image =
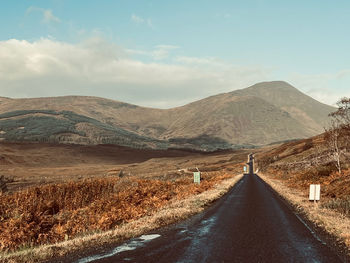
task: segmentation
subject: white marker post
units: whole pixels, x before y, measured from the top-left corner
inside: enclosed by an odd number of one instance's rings
[[[194,174],[194,183],[196,183],[200,184],[200,178],[201,180],[200,176],[200,172],[198,168],[196,166],[197,172],[192,173]]]
[[[310,201],[314,201],[315,203],[320,200],[320,184],[311,184],[310,186],[309,199]]]

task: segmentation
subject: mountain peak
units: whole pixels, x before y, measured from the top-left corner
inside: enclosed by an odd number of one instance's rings
[[[254,96],[262,98],[270,102],[271,103],[275,104],[276,100],[280,102],[278,106],[283,106],[280,104],[288,103],[288,99],[287,101],[286,98],[297,98],[297,101],[301,97],[309,97],[294,87],[290,84],[284,81],[271,81],[267,82],[261,82],[253,85],[246,88],[233,91],[228,94],[242,96]]]
[[[245,89],[267,89],[271,90],[275,89],[280,90],[291,90],[298,91],[297,89],[290,84],[284,81],[271,81],[267,82],[261,82],[253,85]]]

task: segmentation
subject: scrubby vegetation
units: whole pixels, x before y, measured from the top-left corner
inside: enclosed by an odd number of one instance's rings
[[[346,197],[348,198],[343,199],[339,198],[335,199],[332,199],[323,204],[322,206],[328,208],[336,210],[341,213],[345,215],[350,216],[350,196]]]
[[[180,145],[185,148],[188,147],[188,148],[205,149],[211,151],[213,151],[219,149],[229,149],[233,148],[233,145],[225,140],[217,137],[213,137],[204,134],[194,138],[173,138],[169,140],[170,143],[174,143],[175,144]]]
[[[83,234],[111,229],[117,226],[153,213],[165,205],[171,200],[182,199],[187,196],[200,193],[209,189],[222,180],[231,176],[218,172],[205,173],[200,185],[194,184],[192,176],[181,175],[175,180],[140,179],[129,177],[109,177],[101,179],[96,178],[82,181],[40,186],[12,193],[0,194],[0,247],[2,251],[10,251],[25,247],[30,247],[70,239]]]
[[[14,178],[12,177],[7,177],[3,175],[0,175],[0,194],[8,191],[8,184],[14,182]]]
[[[4,176],[2,174],[0,177],[0,192],[2,193],[7,191],[8,190],[7,185],[7,183]]]
[[[262,154],[257,158],[259,168],[265,172],[272,174],[277,178],[284,180],[288,186],[295,188],[306,190],[310,184],[316,183],[321,185],[322,192],[323,206],[334,209],[350,217],[349,203],[350,195],[350,99],[344,98],[338,102],[338,110],[330,114],[330,120],[331,124],[326,130],[324,134],[308,139],[287,143]]]
[[[21,110],[0,114],[0,138],[7,141],[31,141],[57,143],[71,143],[94,144],[114,144],[136,148],[155,148],[164,149],[168,147],[168,143],[166,142],[142,136],[94,119],[68,111],[38,110]]]

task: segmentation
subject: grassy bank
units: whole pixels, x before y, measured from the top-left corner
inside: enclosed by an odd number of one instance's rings
[[[73,251],[110,242],[116,242],[140,235],[153,229],[178,221],[203,210],[207,205],[227,192],[241,177],[233,174],[226,174],[222,172],[209,172],[203,174],[203,182],[199,185],[193,184],[192,177],[182,176],[172,181],[160,180],[142,180],[134,178],[113,178],[96,179],[37,187],[10,194],[4,194],[0,196],[0,212],[2,216],[0,223],[0,242],[1,250],[0,261],[5,262],[38,262],[66,254]]]
[[[259,174],[260,177],[266,182],[278,193],[285,199],[290,202],[297,211],[306,216],[307,219],[315,225],[328,233],[332,236],[336,238],[335,242],[347,251],[343,252],[350,258],[350,219],[346,213],[341,213],[338,206],[333,208],[328,206],[329,202],[329,198],[324,200],[321,194],[321,201],[315,205],[314,203],[308,200],[308,187],[306,187],[306,182],[304,188],[298,187],[291,187],[286,180],[276,179],[276,176]]]

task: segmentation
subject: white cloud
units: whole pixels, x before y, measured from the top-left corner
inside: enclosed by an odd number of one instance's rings
[[[349,86],[350,80],[350,70],[342,70],[334,73],[324,74],[315,74],[305,75],[307,74],[294,73],[289,75],[286,80],[299,89],[303,92],[309,95],[315,99],[322,102],[330,105],[334,105],[340,98],[345,96],[350,98],[350,90]]]
[[[151,19],[149,18],[144,18],[135,14],[132,14],[131,17],[131,19],[134,23],[139,24],[144,24],[151,28],[153,28],[153,24]]]
[[[303,92],[322,102],[333,105],[341,96],[350,97],[350,70],[346,69],[330,74],[322,74],[308,75],[295,73],[283,78],[276,78],[274,70],[260,66],[240,66],[212,57],[199,58],[172,55],[179,47],[172,45],[157,45],[150,51],[124,49],[99,37],[94,37],[77,44],[72,44],[45,38],[33,42],[13,39],[5,41],[0,41],[0,96],[19,97],[55,96],[72,94],[100,96],[147,106],[156,106],[167,107],[178,106],[208,96],[250,86],[258,82],[279,79],[286,80]],[[146,56],[150,62],[146,63],[133,55]],[[162,62],[167,58],[167,63]]]
[[[55,96],[72,94],[81,95],[91,95],[105,97],[147,106],[160,106],[169,107],[176,106],[211,95],[246,87],[257,82],[270,79],[270,72],[264,68],[254,67],[243,67],[225,65],[221,67],[195,67],[181,63],[168,64],[157,62],[146,63],[139,60],[128,57],[129,52],[100,38],[96,37],[77,44],[71,44],[50,39],[42,39],[33,42],[13,39],[0,42],[0,96],[21,97]],[[168,45],[158,45],[155,50],[171,50],[179,47]],[[161,52],[154,55],[154,59],[164,57]]]
[[[53,14],[52,10],[32,6],[27,9],[27,14],[29,14],[33,12],[38,12],[42,13],[42,22],[48,24],[53,22],[60,23],[61,21],[60,19]]]
[[[141,24],[143,24],[145,21],[143,18],[138,16],[134,14],[131,15],[131,20],[136,23]]]
[[[211,63],[215,62],[215,58],[204,58],[192,57],[184,56],[180,56],[176,58],[176,61],[187,64],[213,64]]]
[[[179,48],[178,46],[168,45],[158,45],[154,51],[152,53],[152,57],[156,60],[162,60],[169,57],[170,50],[171,51]]]
[[[169,57],[171,51],[174,50],[179,49],[180,47],[172,45],[159,45],[155,46],[154,50],[149,51],[141,50],[127,49],[126,52],[132,55],[140,55],[149,57],[155,60],[163,60]]]
[[[60,19],[57,17],[53,15],[52,10],[43,10],[43,20],[45,23],[56,22],[60,22]]]
[[[200,57],[202,58],[196,57],[183,56],[179,56],[175,58],[176,62],[193,67],[200,67],[219,68],[222,70],[232,68],[232,64],[223,61],[217,58],[211,57]]]
[[[337,79],[341,79],[350,77],[350,69],[346,70],[344,70],[337,72],[336,77]]]

